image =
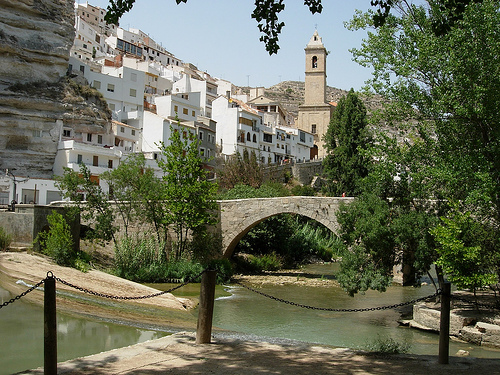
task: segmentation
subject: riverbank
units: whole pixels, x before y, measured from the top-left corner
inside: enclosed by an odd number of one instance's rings
[[[66,285],[61,282],[57,282],[56,286],[58,294],[57,305],[58,310],[66,313],[97,317],[103,319],[128,323],[132,325],[137,324],[168,328],[192,329],[196,328],[196,320],[190,311],[199,304],[197,298],[179,298],[167,293],[157,297],[138,300],[116,300],[87,294],[82,291]],[[74,285],[99,293],[117,296],[142,296],[157,293],[158,290],[114,276],[104,272],[94,270],[84,273],[75,269],[56,265],[48,258],[38,254],[31,254],[24,252],[1,252],[0,257],[0,285],[14,295],[19,295],[25,291],[31,286],[46,278],[48,271],[52,272],[54,276]],[[43,305],[43,293],[34,291],[22,298],[39,305]]]
[[[446,365],[437,364],[437,356],[405,355],[394,355],[386,356],[370,354],[341,348],[335,348],[304,343],[297,343],[293,345],[238,340],[216,336],[210,344],[195,345],[195,334],[182,332],[168,337],[65,362],[58,364],[58,374],[92,375],[117,374],[217,374],[221,375],[232,374],[248,375],[257,373],[306,375],[313,374],[338,374],[342,375],[389,374],[427,375],[434,372],[443,375],[500,374],[500,360],[475,358],[450,357],[450,363]],[[42,368],[20,373],[21,374],[43,374]]]

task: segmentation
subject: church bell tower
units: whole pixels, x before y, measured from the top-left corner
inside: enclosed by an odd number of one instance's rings
[[[299,106],[298,123],[299,128],[314,134],[315,146],[315,150],[311,150],[311,158],[318,157],[322,157],[326,155],[326,151],[323,146],[324,143],[322,139],[327,130],[331,116],[332,108],[326,101],[326,63],[327,51],[323,44],[322,39],[316,30],[305,48],[305,89],[304,104]]]

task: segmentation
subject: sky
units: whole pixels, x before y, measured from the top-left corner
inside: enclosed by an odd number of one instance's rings
[[[302,0],[285,0],[285,8],[280,14],[280,18],[285,24],[279,38],[280,49],[276,55],[270,56],[266,50],[264,43],[259,41],[260,34],[256,20],[250,17],[254,7],[254,0],[191,0],[177,5],[175,0],[136,0],[134,7],[120,19],[120,26],[125,29],[132,28],[139,29],[147,34],[182,61],[191,63],[214,77],[225,79],[238,86],[269,87],[282,81],[304,81],[305,59],[304,49],[316,29],[329,53],[327,60],[327,85],[346,90],[353,88],[359,91],[371,74],[370,69],[362,67],[353,61],[349,49],[361,46],[362,39],[366,37],[366,31],[349,31],[344,26],[344,21],[351,20],[356,8],[365,11],[370,8],[370,0],[323,0],[323,12],[312,16]],[[107,8],[108,0],[90,0],[89,4],[103,8]],[[78,0],[82,5],[86,1]]]

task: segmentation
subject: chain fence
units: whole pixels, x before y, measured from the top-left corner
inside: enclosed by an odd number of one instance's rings
[[[0,304],[0,309],[7,306],[20,299],[41,286],[47,279],[52,278],[61,283],[69,287],[80,291],[84,293],[104,298],[119,300],[137,300],[151,298],[163,295],[174,291],[184,286],[197,280],[207,270],[203,270],[198,274],[194,276],[189,278],[183,282],[178,279],[176,279],[180,284],[167,290],[147,295],[137,296],[119,296],[97,292],[86,288],[75,285],[58,277],[55,276],[51,271],[47,272],[47,277],[31,287],[22,293]]]
[[[253,292],[276,301],[290,305],[298,307],[303,308],[314,310],[334,312],[358,312],[377,311],[393,309],[405,306],[410,305],[423,301],[434,298],[442,294],[442,292],[438,291],[431,295],[400,303],[385,306],[381,306],[365,308],[331,308],[312,306],[304,304],[298,303],[273,296],[263,292],[250,287],[238,281],[233,280],[233,282]]]
[[[20,299],[28,294],[34,290],[40,287],[45,281],[45,279],[44,279],[39,282],[28,289],[24,292],[9,300],[1,304],[0,307],[1,308],[5,307]]]
[[[293,306],[313,310],[335,312],[363,312],[388,310],[410,305],[435,298],[443,293],[440,289],[434,294],[404,302],[390,305],[362,308],[332,308],[312,306],[295,302],[270,295],[242,283],[236,280],[232,280],[232,282],[250,291],[276,301]],[[137,296],[120,296],[98,292],[82,287],[78,286],[53,275],[50,271],[47,274],[47,278],[53,278],[57,281],[69,287],[80,291],[84,293],[104,298],[119,300],[136,300],[152,298],[172,292],[184,286],[197,280],[207,270],[203,270],[198,274],[189,278],[182,283],[179,279],[180,284],[167,290],[147,295]],[[0,309],[9,305],[25,296],[43,285],[46,279],[44,279],[39,282],[28,289],[24,292],[0,304]],[[460,296],[452,294],[450,298],[479,307],[495,310],[500,310],[498,305],[487,304],[469,300]]]

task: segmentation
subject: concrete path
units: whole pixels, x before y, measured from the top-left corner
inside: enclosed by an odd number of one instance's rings
[[[97,375],[112,374],[249,374],[284,374],[288,375],[307,374],[335,374],[339,375],[388,374],[423,375],[435,374],[452,375],[500,375],[500,360],[456,357],[450,357],[450,365],[438,365],[436,356],[396,355],[391,356],[365,355],[349,350],[308,344],[288,345],[215,338],[212,344],[196,345],[194,333],[178,333],[160,339],[65,362],[58,365],[58,374],[93,374]],[[21,374],[43,374],[43,369],[35,369]]]

